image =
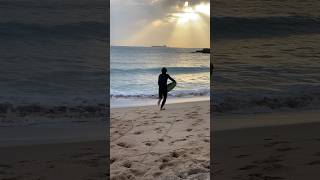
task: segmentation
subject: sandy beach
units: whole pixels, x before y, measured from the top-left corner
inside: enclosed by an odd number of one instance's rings
[[[209,135],[210,129],[210,124],[209,120],[210,116],[209,105],[209,101],[170,104],[166,105],[166,110],[160,112],[156,105],[152,106],[147,106],[124,108],[117,108],[111,109],[111,127],[110,131],[111,135],[110,150],[110,169],[111,179],[193,179],[198,180],[205,179],[209,179],[210,145],[210,139]]]
[[[211,146],[213,150],[212,172],[211,176],[215,179],[224,180],[234,179],[245,180],[299,179],[315,180],[319,178],[320,156],[320,134],[319,130],[320,126],[320,111],[312,110],[313,111],[268,113],[247,115],[232,115],[214,116],[211,131],[213,139]]]

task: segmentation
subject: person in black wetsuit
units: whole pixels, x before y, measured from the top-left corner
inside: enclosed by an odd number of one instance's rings
[[[167,75],[167,70],[164,66],[161,71],[163,72],[159,75],[158,81],[159,91],[159,95],[158,106],[159,106],[162,99],[162,103],[160,109],[160,110],[164,110],[164,108],[163,108],[166,102],[167,96],[167,81],[169,78],[172,82],[176,82],[173,78],[172,79],[168,73]]]

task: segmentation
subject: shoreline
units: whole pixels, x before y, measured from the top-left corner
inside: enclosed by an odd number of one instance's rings
[[[43,124],[39,125],[39,124],[34,125],[22,126],[16,126],[0,127],[0,148],[7,147],[11,147],[41,145],[57,144],[66,143],[76,143],[96,141],[106,141],[107,135],[106,122],[88,122],[74,123],[65,123]]]
[[[262,112],[251,114],[222,114],[212,115],[211,123],[212,123],[215,131],[220,131],[238,129],[252,128],[265,127],[280,126],[296,124],[313,123],[320,123],[320,110],[316,109],[307,110],[289,111],[281,112],[277,111],[273,112]],[[306,115],[309,118],[305,118]]]
[[[111,99],[111,109],[120,108],[141,107],[157,105],[156,104],[158,100],[159,99],[144,98],[146,99],[138,98],[116,98],[114,99]],[[167,100],[166,105],[173,104],[185,103],[192,102],[204,101],[208,101],[210,100],[210,96],[200,96],[196,97],[186,97],[182,98],[174,97],[168,97]],[[114,104],[115,102],[114,103],[115,99],[117,101],[116,104]]]

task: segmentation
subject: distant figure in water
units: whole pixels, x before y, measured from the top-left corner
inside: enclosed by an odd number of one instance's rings
[[[160,109],[160,110],[164,110],[164,108],[163,108],[166,102],[168,90],[167,89],[167,81],[169,78],[172,82],[176,82],[173,78],[172,79],[168,73],[167,75],[167,70],[164,66],[161,71],[163,72],[159,75],[158,81],[159,91],[159,95],[158,106],[159,106],[162,99],[162,103]]]

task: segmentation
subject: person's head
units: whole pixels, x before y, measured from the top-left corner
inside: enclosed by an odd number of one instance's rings
[[[162,74],[166,74],[167,70],[164,66],[161,70]]]

